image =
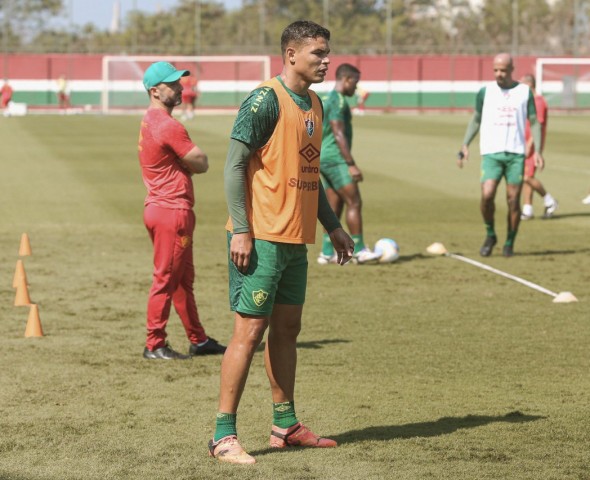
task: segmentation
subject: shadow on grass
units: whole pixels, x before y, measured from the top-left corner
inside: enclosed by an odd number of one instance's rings
[[[350,340],[342,339],[327,339],[323,340],[302,342],[297,342],[297,349],[320,349],[327,345],[335,344],[350,343]],[[256,351],[264,351],[265,347],[265,342],[261,342]]]
[[[535,256],[558,255],[567,255],[583,253],[590,253],[590,248],[582,248],[584,249],[572,250],[548,250],[533,252],[519,253],[521,252],[515,252],[515,256]]]
[[[559,255],[570,255],[582,253],[590,253],[590,248],[582,248],[584,249],[572,250],[574,249],[562,250],[546,250],[531,252],[526,252],[522,253],[519,251],[515,251],[514,254],[515,257],[524,257],[529,256],[534,257],[538,256]],[[469,258],[461,252],[451,252],[455,255],[463,256]],[[496,257],[501,257],[500,253],[496,253]]]
[[[546,219],[541,219],[544,221],[550,221],[563,219],[567,218],[578,217],[586,217],[590,216],[590,212],[578,212],[574,213],[565,213],[555,214],[551,217]]]
[[[320,349],[327,345],[335,344],[350,343],[350,340],[342,339],[328,339],[324,340],[314,341],[301,342],[297,342],[297,348],[310,349]]]
[[[425,255],[421,253],[416,253],[418,254],[406,255],[400,255],[400,256],[393,264],[403,263],[415,260],[430,260],[436,257],[429,255]]]
[[[444,417],[432,422],[410,423],[412,424],[368,427],[358,430],[353,430],[337,435],[328,436],[340,444],[355,443],[363,441],[385,441],[399,439],[405,439],[425,437],[433,437],[450,434],[458,430],[478,427],[493,423],[503,422],[508,423],[524,423],[547,418],[542,416],[524,414],[518,411],[514,411],[502,416],[468,415],[464,417]],[[276,452],[278,450],[270,448],[248,453],[255,456]]]

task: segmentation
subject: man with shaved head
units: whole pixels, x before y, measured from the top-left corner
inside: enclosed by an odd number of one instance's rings
[[[493,66],[495,81],[481,88],[477,95],[474,114],[467,128],[458,158],[458,165],[460,169],[469,156],[469,145],[480,130],[481,178],[481,200],[480,207],[486,230],[486,237],[480,251],[480,255],[485,257],[490,256],[497,241],[494,223],[495,197],[498,185],[502,178],[506,178],[506,192],[508,207],[508,229],[503,251],[504,257],[511,257],[514,253],[513,248],[521,216],[520,201],[520,194],[523,182],[524,162],[526,150],[525,129],[527,119],[530,124],[535,150],[533,159],[536,167],[542,170],[544,162],[541,152],[541,126],[537,120],[534,98],[529,86],[513,80],[512,75],[514,68],[512,57],[507,53],[500,53],[494,57]]]

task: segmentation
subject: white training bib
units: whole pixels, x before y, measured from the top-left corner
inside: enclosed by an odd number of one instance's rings
[[[480,153],[483,155],[501,152],[507,152],[521,154],[525,154],[525,126],[528,115],[528,102],[530,94],[530,88],[524,84],[520,84],[510,89],[502,89],[495,82],[486,86],[480,129]]]

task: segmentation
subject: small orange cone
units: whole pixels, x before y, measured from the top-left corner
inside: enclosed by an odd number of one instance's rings
[[[27,306],[31,304],[31,302],[25,278],[20,278],[18,284],[16,288],[16,292],[14,304],[16,306]]]
[[[27,233],[23,233],[21,237],[21,239],[19,251],[19,256],[28,256],[32,255],[32,252],[28,235]]]
[[[15,272],[13,279],[13,288],[17,288],[21,279],[24,278],[25,284],[28,284],[23,262],[20,258],[19,260],[17,260]]]
[[[32,304],[30,310],[26,327],[25,333],[24,337],[43,337],[43,332],[38,311],[38,307],[36,304]]]

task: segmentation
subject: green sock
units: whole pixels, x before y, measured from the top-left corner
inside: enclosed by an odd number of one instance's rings
[[[517,231],[515,230],[510,230],[507,235],[507,238],[505,244],[507,246],[513,246],[517,233]]]
[[[216,416],[216,428],[214,436],[214,441],[217,442],[222,438],[231,435],[237,435],[236,420],[237,414],[223,413],[219,412]]]
[[[334,250],[333,245],[328,234],[324,233],[323,235],[322,246],[322,253],[327,256],[331,256],[334,254]]]
[[[280,428],[288,428],[298,423],[295,413],[294,401],[289,402],[273,403],[273,424]]]
[[[363,235],[362,234],[358,235],[350,235],[353,240],[355,245],[354,250],[355,255],[357,253],[365,248],[365,245],[363,239]]]
[[[490,237],[496,237],[496,234],[494,228],[494,222],[488,223],[486,223],[484,222],[486,228],[487,236]]]

